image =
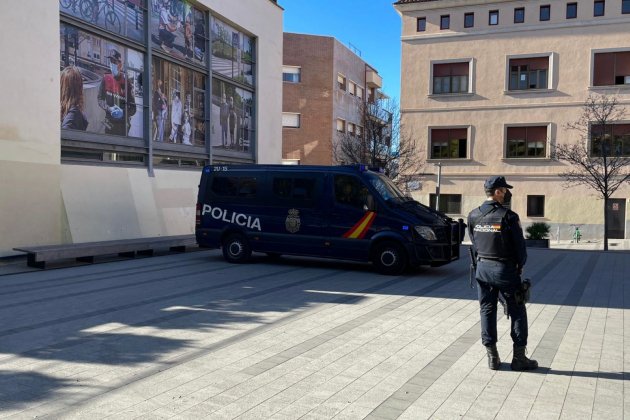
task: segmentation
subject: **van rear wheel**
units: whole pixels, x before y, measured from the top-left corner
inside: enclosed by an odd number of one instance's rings
[[[251,258],[251,248],[247,239],[243,234],[236,233],[228,236],[222,243],[222,250],[225,260],[231,263],[245,263]]]
[[[377,244],[373,253],[373,263],[379,273],[386,275],[399,275],[404,272],[408,265],[406,251],[398,242],[388,241]]]

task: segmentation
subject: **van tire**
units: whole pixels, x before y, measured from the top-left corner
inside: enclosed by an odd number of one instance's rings
[[[399,243],[392,241],[377,243],[373,251],[373,256],[372,260],[375,267],[378,272],[385,275],[401,275],[406,269],[408,264],[406,250]]]
[[[243,234],[236,233],[228,236],[222,241],[222,250],[225,260],[230,263],[245,263],[251,258],[251,248],[247,239]]]

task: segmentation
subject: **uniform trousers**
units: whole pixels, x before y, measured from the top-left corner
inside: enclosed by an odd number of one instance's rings
[[[478,262],[476,277],[478,285],[478,293],[480,306],[481,336],[483,345],[487,346],[495,344],[498,340],[497,333],[497,309],[499,293],[505,298],[511,323],[511,337],[515,346],[527,346],[528,327],[526,307],[524,303],[517,304],[515,298],[515,292],[520,285],[520,278],[515,264],[510,261],[482,260]]]

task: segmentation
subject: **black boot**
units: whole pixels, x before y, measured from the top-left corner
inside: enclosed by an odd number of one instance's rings
[[[532,370],[538,368],[538,361],[530,359],[526,356],[526,346],[516,346],[516,344],[513,348],[513,358],[511,364],[511,369],[515,371],[519,371]]]
[[[492,370],[498,370],[500,367],[501,363],[496,344],[492,344],[494,345],[485,346],[487,351],[488,363],[489,368]]]

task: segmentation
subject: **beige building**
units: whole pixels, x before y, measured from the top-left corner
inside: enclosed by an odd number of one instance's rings
[[[382,86],[382,79],[376,70],[368,64],[358,55],[333,37],[291,33],[284,33],[283,67],[283,161],[287,164],[301,164],[330,165],[336,162],[334,157],[333,142],[341,135],[361,136],[363,128],[361,108],[359,102],[369,102],[379,94],[379,90]]]
[[[15,254],[12,248],[27,245],[88,242],[130,238],[190,234],[194,232],[196,194],[202,165],[210,163],[281,163],[282,49],[283,9],[272,0],[212,0],[184,1],[132,0],[128,1],[96,2],[61,0],[36,2],[19,2],[4,8],[0,20],[3,35],[0,40],[3,105],[0,114],[0,257]]]
[[[399,0],[394,6],[402,18],[401,106],[403,123],[414,132],[426,153],[427,172],[436,174],[441,163],[440,207],[455,217],[463,217],[484,199],[483,180],[492,174],[503,174],[514,187],[512,208],[519,213],[524,225],[540,220],[551,224],[553,239],[570,239],[575,226],[579,226],[585,240],[601,239],[603,235],[603,201],[596,199],[593,191],[582,187],[566,188],[558,176],[567,166],[549,158],[553,145],[579,141],[579,134],[565,129],[565,124],[576,121],[590,93],[617,95],[620,103],[628,109],[627,119],[614,127],[623,154],[630,156],[630,0],[593,1],[503,0]],[[630,238],[630,224],[627,201],[630,196],[630,185],[616,191],[608,210],[611,217],[611,238]],[[437,176],[429,176],[421,190],[414,193],[424,204],[434,203]]]

